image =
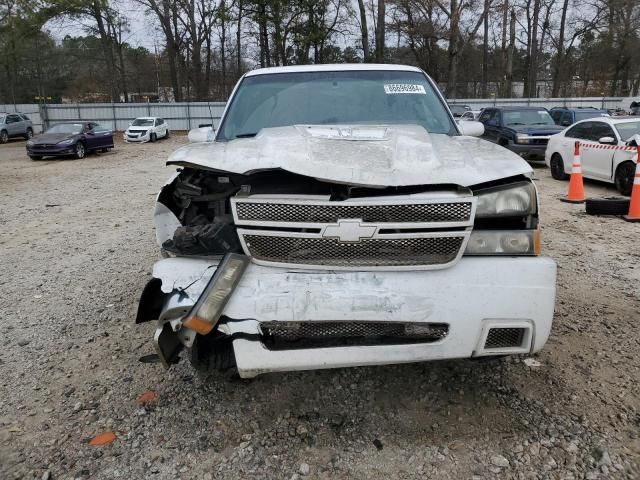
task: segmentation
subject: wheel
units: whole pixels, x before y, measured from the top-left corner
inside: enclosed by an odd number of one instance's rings
[[[109,152],[110,149],[108,148],[102,148],[101,151],[102,153],[106,153]]]
[[[77,159],[81,159],[85,157],[86,152],[84,144],[82,142],[78,142],[75,146],[75,150],[74,155]]]
[[[626,215],[629,211],[630,199],[622,197],[605,197],[603,198],[586,198],[585,205],[586,213],[592,215]]]
[[[29,140],[30,139],[33,137],[33,130],[30,128],[28,128],[25,135],[25,139]]]
[[[166,131],[165,138],[169,138],[170,136],[170,132],[168,128]]]
[[[616,188],[622,195],[629,196],[632,190],[636,167],[634,163],[630,161],[627,161],[622,163],[617,167],[614,179]]]
[[[42,158],[42,156],[36,155],[29,155],[29,158],[33,160],[41,160]]]
[[[7,131],[3,130],[0,133],[0,144],[4,144],[8,142],[9,138]]]
[[[567,180],[569,177],[569,175],[565,173],[564,162],[560,154],[554,153],[551,158],[550,163],[550,169],[552,177],[557,180]]]
[[[221,371],[234,370],[236,365],[234,352],[232,343],[227,336],[215,331],[205,336],[198,335],[192,347],[188,351],[188,357],[190,362],[195,369],[202,372]]]
[[[151,133],[150,136],[150,142],[155,142],[157,138],[157,135],[155,133]]]

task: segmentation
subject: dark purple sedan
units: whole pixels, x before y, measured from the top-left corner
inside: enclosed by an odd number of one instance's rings
[[[32,160],[39,160],[46,156],[71,156],[80,159],[90,152],[99,150],[105,152],[114,147],[112,130],[93,122],[78,122],[76,123],[62,123],[53,126],[42,134],[34,137],[26,143],[27,153]]]

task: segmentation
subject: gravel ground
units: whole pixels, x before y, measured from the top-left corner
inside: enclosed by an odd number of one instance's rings
[[[139,363],[138,357],[152,352],[152,325],[135,326],[133,319],[139,295],[158,256],[151,216],[155,194],[172,170],[163,166],[168,153],[187,140],[176,135],[168,140],[146,145],[117,145],[115,151],[74,161],[29,161],[22,140],[0,146],[0,343],[0,478],[182,479],[295,478],[573,479],[640,478],[640,372],[638,324],[640,317],[640,251],[637,243],[640,226],[615,218],[586,216],[583,206],[558,202],[568,184],[554,181],[545,167],[536,169],[543,207],[543,250],[559,263],[557,314],[550,342],[533,364],[518,357],[495,363],[462,361],[265,375],[248,382],[199,377],[185,361],[165,373],[159,365]],[[89,440],[105,431],[115,432],[116,440],[104,446],[89,446]],[[609,187],[587,181],[587,194],[613,193]],[[140,395],[150,390],[152,397],[141,405]]]

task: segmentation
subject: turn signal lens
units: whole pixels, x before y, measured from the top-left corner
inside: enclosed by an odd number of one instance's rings
[[[222,260],[207,286],[194,306],[183,322],[184,326],[201,334],[206,336],[216,326],[229,299],[235,288],[239,282],[249,262],[248,256],[237,254],[227,254]]]

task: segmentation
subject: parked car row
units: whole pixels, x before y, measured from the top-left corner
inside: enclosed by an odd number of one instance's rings
[[[88,153],[98,151],[106,152],[114,147],[113,134],[112,129],[95,122],[72,122],[55,124],[40,135],[34,136],[32,121],[23,113],[0,113],[0,143],[7,143],[10,138],[21,137],[27,139],[26,150],[29,157],[33,160],[39,160],[45,157],[73,157],[79,159],[83,158]],[[124,142],[153,142],[160,138],[168,138],[170,134],[169,126],[164,119],[156,117],[140,117],[132,121],[123,135]]]
[[[575,142],[579,141],[581,145],[582,172],[584,177],[614,184],[620,193],[628,196],[631,192],[635,170],[636,151],[627,147],[638,145],[640,138],[640,117],[611,116],[604,110],[593,108],[554,108],[550,110],[540,107],[492,107],[483,109],[477,119],[484,127],[482,138],[502,146],[530,161],[544,161],[551,171],[553,178],[560,180],[568,180],[573,159]],[[473,120],[470,109],[460,117],[460,121]]]

